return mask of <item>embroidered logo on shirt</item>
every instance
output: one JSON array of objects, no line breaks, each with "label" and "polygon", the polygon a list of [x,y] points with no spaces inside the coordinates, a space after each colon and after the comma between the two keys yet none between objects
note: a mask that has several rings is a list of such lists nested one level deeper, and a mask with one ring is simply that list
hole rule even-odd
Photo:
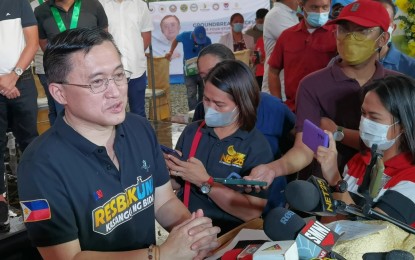
[{"label": "embroidered logo on shirt", "polygon": [[221,156],[220,163],[230,166],[234,166],[240,168],[243,166],[246,155],[238,152],[234,150],[234,145],[230,145],[227,149],[227,154],[224,154]]},{"label": "embroidered logo on shirt", "polygon": [[154,201],[154,191],[153,178],[151,176],[142,181],[141,176],[137,178],[137,183],[125,189],[124,191],[117,194],[92,211],[92,221],[93,219],[92,227],[93,231],[100,234],[105,235],[109,234],[119,226],[127,222],[132,219],[134,215],[151,207]]},{"label": "embroidered logo on shirt", "polygon": [[24,222],[35,222],[45,220],[47,220],[51,218],[51,213],[49,205],[47,200],[45,199],[38,199],[40,200],[20,201],[20,204],[23,212]]},{"label": "embroidered logo on shirt", "polygon": [[99,199],[103,198],[103,193],[101,189],[100,189],[96,191],[93,195],[95,199],[95,200],[99,200]]},{"label": "embroidered logo on shirt", "polygon": [[10,16],[11,14],[10,13],[6,13],[6,16]]},{"label": "embroidered logo on shirt", "polygon": [[143,169],[147,171],[148,172],[149,172],[150,166],[150,164],[149,166],[145,160],[142,161],[142,165],[141,169]]}]

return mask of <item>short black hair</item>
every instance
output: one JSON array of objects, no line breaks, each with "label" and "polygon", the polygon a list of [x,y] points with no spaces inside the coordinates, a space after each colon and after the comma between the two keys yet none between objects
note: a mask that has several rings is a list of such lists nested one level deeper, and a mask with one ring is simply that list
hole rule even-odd
[{"label": "short black hair", "polygon": [[393,0],[372,0],[378,2],[382,4],[386,4],[390,6],[392,8],[393,12],[393,17],[394,19],[397,13],[397,6],[391,1]]},{"label": "short black hair", "polygon": [[104,30],[99,28],[79,28],[75,29],[67,30],[59,34],[50,41],[47,46],[43,57],[45,74],[49,83],[56,82],[64,82],[72,68],[70,56],[74,53],[81,51],[87,54],[93,47],[101,44],[106,41],[111,42],[114,46],[121,57],[121,54],[117,47],[111,34]]},{"label": "short black hair", "polygon": [[206,78],[205,82],[209,82],[216,87],[228,94],[235,103],[238,109],[238,127],[243,130],[251,131],[255,126],[257,115],[257,109],[260,98],[260,93],[257,81],[250,68],[244,63],[238,60],[225,60],[218,63],[215,67],[211,69]]},{"label": "short black hair", "polygon": [[264,19],[267,13],[268,13],[268,9],[262,8],[261,8],[257,10],[256,13],[256,19]]},{"label": "short black hair", "polygon": [[402,138],[399,138],[400,145],[399,149],[404,152],[410,152],[412,156],[412,164],[415,164],[415,85],[415,80],[410,77],[403,75],[391,75],[381,79],[375,80],[363,88],[363,93],[373,92],[377,94],[381,102],[393,117],[393,123],[398,122],[403,130]]},{"label": "short black hair", "polygon": [[232,21],[233,21],[235,17],[239,16],[243,18],[244,21],[244,18],[242,14],[240,13],[236,13],[232,14],[232,15],[230,19],[230,23],[232,23]]},{"label": "short black hair", "polygon": [[213,55],[217,57],[220,61],[227,60],[235,60],[235,56],[233,52],[226,46],[222,44],[218,43],[214,43],[205,47],[199,52],[198,59],[199,61],[199,58],[209,54],[209,55]]}]

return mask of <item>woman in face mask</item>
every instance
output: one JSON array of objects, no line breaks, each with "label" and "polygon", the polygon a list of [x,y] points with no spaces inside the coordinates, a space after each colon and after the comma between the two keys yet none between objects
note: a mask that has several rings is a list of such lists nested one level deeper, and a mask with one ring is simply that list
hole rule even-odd
[{"label": "woman in face mask", "polygon": [[415,80],[405,76],[390,76],[377,80],[364,88],[364,100],[362,106],[362,115],[359,129],[360,137],[366,148],[360,153],[355,155],[347,164],[343,173],[344,182],[337,168],[337,153],[332,134],[328,132],[330,139],[330,148],[319,147],[317,154],[317,159],[321,164],[323,175],[331,187],[338,188],[347,183],[348,191],[341,193],[334,193],[334,198],[352,204],[362,205],[366,202],[358,189],[362,184],[366,169],[371,159],[370,147],[377,144],[377,153],[381,154],[382,159],[377,161],[375,168],[380,178],[371,177],[369,191],[374,203],[373,207],[392,217],[415,227],[415,116]]},{"label": "woman in face mask", "polygon": [[[234,186],[227,186],[214,182],[212,178],[241,178],[249,174],[251,169],[258,165],[272,161],[273,155],[269,144],[263,135],[255,128],[256,116],[256,111],[259,101],[259,89],[253,75],[248,66],[238,60],[226,60],[217,64],[206,76],[203,102],[205,109],[205,120],[193,122],[185,128],[178,141],[176,148],[182,155],[181,160],[173,156],[165,155],[166,163],[174,180],[173,185],[178,192],[178,196],[188,205],[190,212],[200,208],[204,210],[205,216],[212,218],[214,225],[218,225],[224,233],[246,221],[259,217],[266,203],[265,199],[252,196],[242,192],[241,188]],[[187,196],[185,180],[190,184],[189,196]]]},{"label": "woman in face mask", "polygon": [[242,32],[244,25],[244,17],[239,13],[235,13],[231,16],[230,20],[231,32],[230,32],[220,37],[219,43],[226,45],[230,49],[234,52],[249,49],[253,51],[255,46],[253,37]]}]

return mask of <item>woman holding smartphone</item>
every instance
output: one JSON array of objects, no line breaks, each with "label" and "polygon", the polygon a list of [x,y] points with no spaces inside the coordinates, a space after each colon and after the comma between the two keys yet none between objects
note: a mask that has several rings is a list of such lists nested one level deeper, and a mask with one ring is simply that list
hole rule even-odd
[{"label": "woman holding smartphone", "polygon": [[[388,76],[388,77],[374,81],[363,89],[365,94],[362,106],[362,113],[359,130],[361,140],[366,146],[362,153],[356,154],[347,164],[343,172],[343,177],[347,184],[347,191],[334,193],[334,199],[342,200],[347,204],[354,204],[362,206],[366,202],[358,189],[361,185],[371,158],[370,148],[376,143],[378,153],[382,154],[384,170],[379,172],[381,179],[381,184],[376,190],[372,189],[371,193],[374,198],[374,208],[396,219],[415,227],[415,103],[415,80],[405,76]],[[337,152],[333,136],[329,132],[330,142],[329,148],[318,147],[317,158],[321,165],[323,175],[330,186],[338,186],[342,181],[342,177],[337,169]],[[379,161],[377,166],[383,163]]]},{"label": "woman holding smartphone", "polygon": [[[264,136],[255,128],[256,116],[256,111],[259,101],[259,89],[254,76],[247,65],[239,61],[227,60],[217,64],[206,76],[203,102],[205,109],[205,120],[192,123],[185,128],[176,145],[176,150],[181,151],[183,161],[171,155],[165,155],[166,162],[173,178],[177,181],[178,195],[190,209],[197,208],[203,209],[206,216],[212,218],[214,224],[219,226],[222,232],[226,232],[242,223],[260,216],[267,200],[243,193],[237,186],[226,186],[222,184],[213,182],[213,178],[241,178],[249,174],[252,168],[260,164],[269,162],[273,160],[273,155],[270,147]],[[190,184],[187,189],[185,182]]]}]

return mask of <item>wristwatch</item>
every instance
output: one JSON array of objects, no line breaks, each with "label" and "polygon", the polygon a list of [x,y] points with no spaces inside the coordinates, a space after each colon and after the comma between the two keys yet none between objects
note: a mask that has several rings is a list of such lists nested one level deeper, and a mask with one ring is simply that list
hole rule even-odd
[{"label": "wristwatch", "polygon": [[336,131],[333,134],[333,136],[334,140],[339,142],[343,140],[344,138],[344,132],[343,130],[344,128],[340,126],[338,126]]},{"label": "wristwatch", "polygon": [[200,190],[203,194],[207,194],[211,191],[211,187],[213,186],[214,181],[213,177],[210,177],[207,181],[207,182],[202,183],[201,188],[200,186]]},{"label": "wristwatch", "polygon": [[332,192],[343,193],[347,191],[348,187],[348,183],[345,180],[341,179],[343,180],[339,180],[335,186],[330,186],[331,193]]},{"label": "wristwatch", "polygon": [[21,76],[23,73],[24,72],[22,68],[16,67],[12,70],[19,76]]}]

